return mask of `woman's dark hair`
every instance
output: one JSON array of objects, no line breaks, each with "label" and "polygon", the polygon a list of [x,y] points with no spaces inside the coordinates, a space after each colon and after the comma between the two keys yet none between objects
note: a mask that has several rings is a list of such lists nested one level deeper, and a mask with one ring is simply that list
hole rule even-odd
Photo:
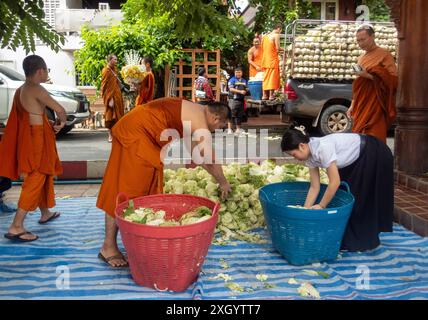
[{"label": "woman's dark hair", "polygon": [[198,74],[199,76],[203,76],[206,72],[206,71],[205,67],[199,67],[198,70]]},{"label": "woman's dark hair", "polygon": [[299,148],[300,143],[309,143],[310,139],[303,126],[300,126],[294,125],[288,129],[284,134],[282,138],[281,144],[281,148],[283,152],[294,150]]}]

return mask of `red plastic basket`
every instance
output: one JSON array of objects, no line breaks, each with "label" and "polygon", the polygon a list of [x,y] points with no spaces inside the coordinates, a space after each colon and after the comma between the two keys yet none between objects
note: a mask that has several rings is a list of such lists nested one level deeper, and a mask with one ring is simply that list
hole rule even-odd
[{"label": "red plastic basket", "polygon": [[178,218],[185,213],[199,206],[206,206],[213,211],[212,217],[202,222],[183,226],[160,227],[130,222],[123,219],[123,210],[128,206],[129,200],[128,196],[122,193],[117,196],[116,207],[116,219],[128,257],[131,273],[134,281],[139,285],[153,288],[160,291],[170,290],[178,292],[186,290],[197,278],[213,238],[218,216],[219,204],[206,198],[188,195],[164,194],[144,196],[133,199],[135,208],[142,207],[151,208],[155,210],[165,210],[167,219],[173,217]]}]

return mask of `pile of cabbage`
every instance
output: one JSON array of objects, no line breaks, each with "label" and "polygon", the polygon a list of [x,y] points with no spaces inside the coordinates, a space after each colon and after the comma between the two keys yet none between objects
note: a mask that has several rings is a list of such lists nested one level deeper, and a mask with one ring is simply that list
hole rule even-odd
[{"label": "pile of cabbage", "polygon": [[182,215],[178,220],[166,218],[166,212],[163,210],[155,210],[151,208],[135,208],[132,200],[130,200],[128,207],[124,211],[123,218],[128,221],[136,223],[144,224],[154,226],[159,226],[163,227],[168,226],[180,226],[192,224],[201,222],[207,220],[212,217],[212,212],[209,208],[205,206],[201,206],[194,209]]},{"label": "pile of cabbage", "polygon": [[[269,183],[299,181],[309,181],[309,170],[305,166],[294,164],[276,165],[274,161],[266,160],[259,165],[254,163],[245,164],[233,163],[223,167],[224,175],[231,185],[232,190],[227,199],[221,201],[219,188],[214,178],[206,171],[200,167],[193,169],[180,168],[176,170],[166,169],[164,173],[164,193],[181,194],[189,194],[208,198],[217,202],[222,202],[216,231],[222,234],[216,239],[216,243],[224,244],[233,239],[251,242],[263,242],[258,234],[250,232],[251,230],[265,225],[263,213],[258,193],[259,188]],[[328,179],[325,171],[320,171],[321,181],[325,183]]]},{"label": "pile of cabbage", "polygon": [[[355,72],[352,68],[352,65],[357,63],[358,57],[364,53],[359,47],[356,41],[356,32],[359,25],[354,23],[348,23],[328,22],[308,30],[302,35],[296,37],[293,44],[288,47],[288,52],[287,56],[291,58],[287,61],[288,74],[296,78],[323,78],[341,80],[351,80],[355,78]],[[390,51],[393,56],[396,57],[397,37],[397,31],[393,24],[376,24],[375,22],[373,26],[376,33],[376,41],[377,45]],[[299,29],[305,27],[299,25]]]}]

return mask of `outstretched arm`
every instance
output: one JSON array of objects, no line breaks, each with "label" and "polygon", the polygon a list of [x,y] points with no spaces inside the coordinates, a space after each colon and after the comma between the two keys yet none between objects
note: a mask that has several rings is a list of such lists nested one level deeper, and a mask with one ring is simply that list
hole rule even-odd
[{"label": "outstretched arm", "polygon": [[324,195],[319,204],[319,205],[313,207],[314,209],[325,208],[326,208],[335,195],[340,185],[340,177],[336,163],[337,162],[333,162],[327,169],[327,174],[329,179],[329,183]]},{"label": "outstretched arm", "polygon": [[320,189],[320,179],[319,168],[309,168],[310,178],[310,186],[306,199],[304,206],[306,208],[311,208],[314,204],[318,196]]},{"label": "outstretched arm", "polygon": [[[216,163],[216,159],[211,134],[208,129],[200,128],[201,136],[199,141],[192,141],[190,145],[188,142],[189,139],[184,139],[186,147],[191,154],[192,159],[195,163],[200,165],[209,173],[214,177],[219,184],[220,189],[222,198],[226,198],[231,189],[230,185],[224,175],[223,170],[221,165]],[[206,132],[201,132],[203,130]]]}]

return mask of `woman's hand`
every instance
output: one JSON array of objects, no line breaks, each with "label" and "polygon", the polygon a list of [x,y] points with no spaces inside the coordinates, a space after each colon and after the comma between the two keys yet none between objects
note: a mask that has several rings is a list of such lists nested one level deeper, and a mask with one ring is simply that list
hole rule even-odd
[{"label": "woman's hand", "polygon": [[313,206],[309,208],[311,209],[326,209],[322,207],[322,206],[318,204],[317,205],[313,205]]}]

